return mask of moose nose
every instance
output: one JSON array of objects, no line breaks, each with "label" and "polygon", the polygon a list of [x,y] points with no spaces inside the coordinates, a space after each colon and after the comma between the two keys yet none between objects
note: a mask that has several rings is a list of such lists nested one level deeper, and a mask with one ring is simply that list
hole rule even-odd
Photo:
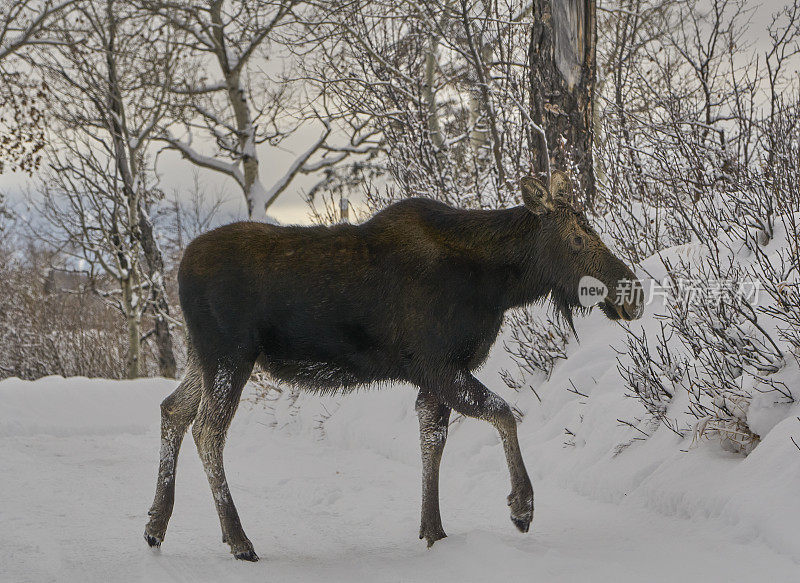
[{"label": "moose nose", "polygon": [[630,321],[638,319],[642,316],[644,311],[642,303],[635,305],[628,303],[624,303],[620,308],[620,314],[623,319]]},{"label": "moose nose", "polygon": [[642,285],[639,280],[635,279],[631,281],[630,289],[626,289],[621,299],[622,301],[617,303],[620,317],[628,321],[635,320],[641,318],[644,312],[644,293]]}]

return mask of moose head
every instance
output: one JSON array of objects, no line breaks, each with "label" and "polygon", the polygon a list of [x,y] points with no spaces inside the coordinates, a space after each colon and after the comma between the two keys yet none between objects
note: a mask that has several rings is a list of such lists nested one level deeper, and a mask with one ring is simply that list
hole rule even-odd
[{"label": "moose head", "polygon": [[607,317],[613,320],[623,319],[628,321],[640,318],[644,307],[642,286],[631,269],[610,251],[590,224],[584,213],[578,210],[562,195],[572,187],[569,178],[561,172],[553,172],[549,189],[535,178],[528,177],[521,179],[521,190],[523,201],[528,210],[540,219],[535,252],[538,271],[545,273],[551,289],[551,298],[572,327],[572,310],[593,305],[582,300],[581,291],[586,298],[586,281],[599,280],[590,292],[605,288],[595,301]]}]

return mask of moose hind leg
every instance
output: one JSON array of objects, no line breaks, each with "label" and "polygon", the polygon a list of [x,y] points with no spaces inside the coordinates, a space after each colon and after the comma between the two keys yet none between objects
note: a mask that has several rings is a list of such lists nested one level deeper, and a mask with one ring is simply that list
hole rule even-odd
[{"label": "moose hind leg", "polygon": [[237,559],[252,561],[258,560],[252,544],[244,532],[228,486],[223,464],[223,451],[226,434],[237,407],[242,390],[253,368],[253,362],[227,361],[223,359],[215,366],[213,371],[206,371],[204,378],[204,387],[197,417],[192,429],[193,436],[208,479],[220,521],[224,541],[230,545],[231,551]]},{"label": "moose hind leg", "polygon": [[422,500],[421,523],[419,535],[419,539],[425,539],[429,548],[435,542],[447,536],[442,527],[439,505],[439,471],[441,459],[447,436],[450,408],[440,402],[432,393],[421,389],[416,401],[416,409],[419,421],[420,431],[420,440],[423,472],[422,485]]},{"label": "moose hind leg", "polygon": [[444,403],[461,414],[490,422],[498,431],[502,441],[511,479],[511,492],[507,499],[511,512],[511,520],[521,532],[528,532],[533,515],[533,491],[530,479],[525,468],[518,441],[516,420],[508,403],[487,388],[470,373],[459,373],[450,382],[440,385],[437,395]]},{"label": "moose hind leg", "polygon": [[186,372],[178,388],[161,403],[161,439],[159,467],[154,501],[148,513],[149,517],[144,536],[150,546],[159,547],[164,539],[169,520],[173,510],[175,487],[175,476],[178,454],[186,431],[196,416],[202,389],[202,372],[190,348]]}]

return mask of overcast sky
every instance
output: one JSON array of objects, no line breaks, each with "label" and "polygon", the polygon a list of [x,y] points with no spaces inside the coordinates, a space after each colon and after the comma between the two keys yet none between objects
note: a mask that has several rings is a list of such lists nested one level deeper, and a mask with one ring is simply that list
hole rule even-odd
[{"label": "overcast sky", "polygon": [[[173,152],[164,152],[158,156],[157,169],[161,187],[165,192],[184,191],[193,184],[193,173],[197,170],[202,186],[212,195],[222,191],[226,200],[223,212],[233,218],[246,218],[246,206],[240,189],[232,180],[216,172],[197,168]],[[306,149],[322,132],[322,127],[307,126],[301,129],[278,148],[265,145],[259,147],[261,181],[267,189],[283,175],[286,169],[295,158],[296,154]],[[270,214],[282,224],[309,223],[309,208],[305,201],[305,192],[319,179],[313,176],[299,175],[270,208]],[[0,192],[4,193],[14,207],[18,208],[23,204],[25,190],[35,190],[37,177],[29,178],[26,174],[0,174]],[[213,146],[209,145],[204,152],[213,154]],[[57,139],[57,135],[51,135],[51,139]]]}]

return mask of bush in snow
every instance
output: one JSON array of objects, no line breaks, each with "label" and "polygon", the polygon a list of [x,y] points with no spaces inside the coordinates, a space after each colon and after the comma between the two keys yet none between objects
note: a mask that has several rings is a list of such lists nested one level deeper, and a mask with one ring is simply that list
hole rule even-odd
[{"label": "bush in snow", "polygon": [[[766,51],[758,56],[742,43],[748,24],[737,3],[721,0],[710,13],[693,4],[670,4],[653,13],[647,26],[611,13],[605,16],[611,26],[598,25],[599,34],[610,34],[608,45],[598,44],[598,60],[610,71],[600,104],[602,132],[599,142],[599,172],[607,210],[603,229],[622,255],[633,263],[661,253],[668,291],[659,332],[632,328],[618,365],[629,395],[643,403],[642,419],[620,420],[634,428],[634,436],[643,437],[662,424],[683,436],[693,427],[695,439],[715,435],[726,448],[745,453],[757,445],[767,426],[754,419],[754,405],[779,408],[794,398],[783,380],[788,356],[800,354],[800,292],[798,288],[800,193],[800,95],[792,63],[800,33],[800,4],[793,2],[776,14],[768,26]],[[735,62],[751,64],[741,69],[729,66]]]},{"label": "bush in snow", "polygon": [[299,411],[298,399],[300,395],[300,391],[291,387],[279,385],[269,375],[257,368],[251,375],[250,382],[253,388],[248,399],[252,404],[262,406],[269,414],[271,427],[280,427],[294,419]]},{"label": "bush in snow", "polygon": [[670,417],[669,407],[678,391],[682,388],[681,383],[687,374],[687,360],[683,355],[676,351],[670,341],[674,333],[668,323],[662,321],[660,333],[655,336],[655,353],[651,350],[648,338],[644,331],[638,334],[631,328],[626,339],[626,349],[618,360],[618,370],[625,383],[628,396],[639,400],[647,413],[644,418],[629,420],[619,419],[621,423],[631,426],[645,437],[649,436],[661,423],[680,436],[684,435],[688,427],[685,422],[679,422],[673,411]]},{"label": "bush in snow", "polygon": [[[757,394],[765,395],[770,404],[777,406],[794,402],[792,392],[779,378],[786,364],[785,353],[797,348],[799,304],[792,300],[793,288],[785,284],[795,231],[782,231],[778,249],[766,250],[775,231],[774,226],[753,239],[749,229],[731,229],[729,234],[705,244],[695,243],[693,255],[674,261],[662,258],[668,277],[661,283],[667,312],[655,340],[656,351],[650,349],[651,340],[642,332],[630,331],[619,369],[630,395],[640,400],[650,420],[656,420],[682,436],[691,425],[695,439],[716,434],[726,449],[747,454],[757,445],[761,437],[748,421],[749,406]],[[627,423],[643,434],[650,434],[655,426],[638,420]],[[676,400],[685,410],[669,408]],[[715,218],[723,225],[724,213]]]},{"label": "bush in snow", "polygon": [[508,387],[517,390],[532,386],[526,383],[526,377],[542,374],[548,379],[557,361],[567,358],[566,348],[570,337],[570,332],[564,324],[549,317],[545,321],[535,315],[528,308],[512,311],[507,315],[505,324],[510,332],[511,340],[503,343],[505,349],[518,366],[522,374],[521,378],[517,378],[508,371],[502,371],[501,376]]},{"label": "bush in snow", "polygon": [[[747,424],[747,412],[756,385],[764,391],[775,391],[785,400],[791,402],[792,397],[790,392],[769,380],[769,376],[780,371],[784,365],[783,353],[774,340],[763,327],[756,310],[747,297],[737,289],[721,289],[721,295],[713,301],[699,301],[689,295],[669,304],[673,327],[688,350],[693,360],[687,379],[689,395],[689,413],[698,419],[698,435],[713,430],[719,434],[724,445],[734,450],[747,453],[757,444],[760,438]],[[745,274],[738,270],[728,270],[728,284],[746,284]],[[713,279],[705,278],[706,285],[713,285]]]},{"label": "bush in snow", "polygon": [[120,339],[125,337],[114,312],[96,297],[75,287],[70,291],[48,289],[46,279],[48,256],[34,249],[27,249],[28,257],[23,261],[14,246],[0,245],[0,369],[0,378],[13,376],[25,379],[33,379],[49,375],[121,378],[123,374],[124,348]]},{"label": "bush in snow", "polygon": [[770,255],[760,245],[754,248],[757,268],[761,275],[760,280],[763,291],[771,301],[760,308],[762,312],[774,320],[778,338],[788,345],[790,354],[800,364],[800,275],[798,271],[800,264],[800,217],[796,211],[781,215],[779,220],[788,245]]}]

